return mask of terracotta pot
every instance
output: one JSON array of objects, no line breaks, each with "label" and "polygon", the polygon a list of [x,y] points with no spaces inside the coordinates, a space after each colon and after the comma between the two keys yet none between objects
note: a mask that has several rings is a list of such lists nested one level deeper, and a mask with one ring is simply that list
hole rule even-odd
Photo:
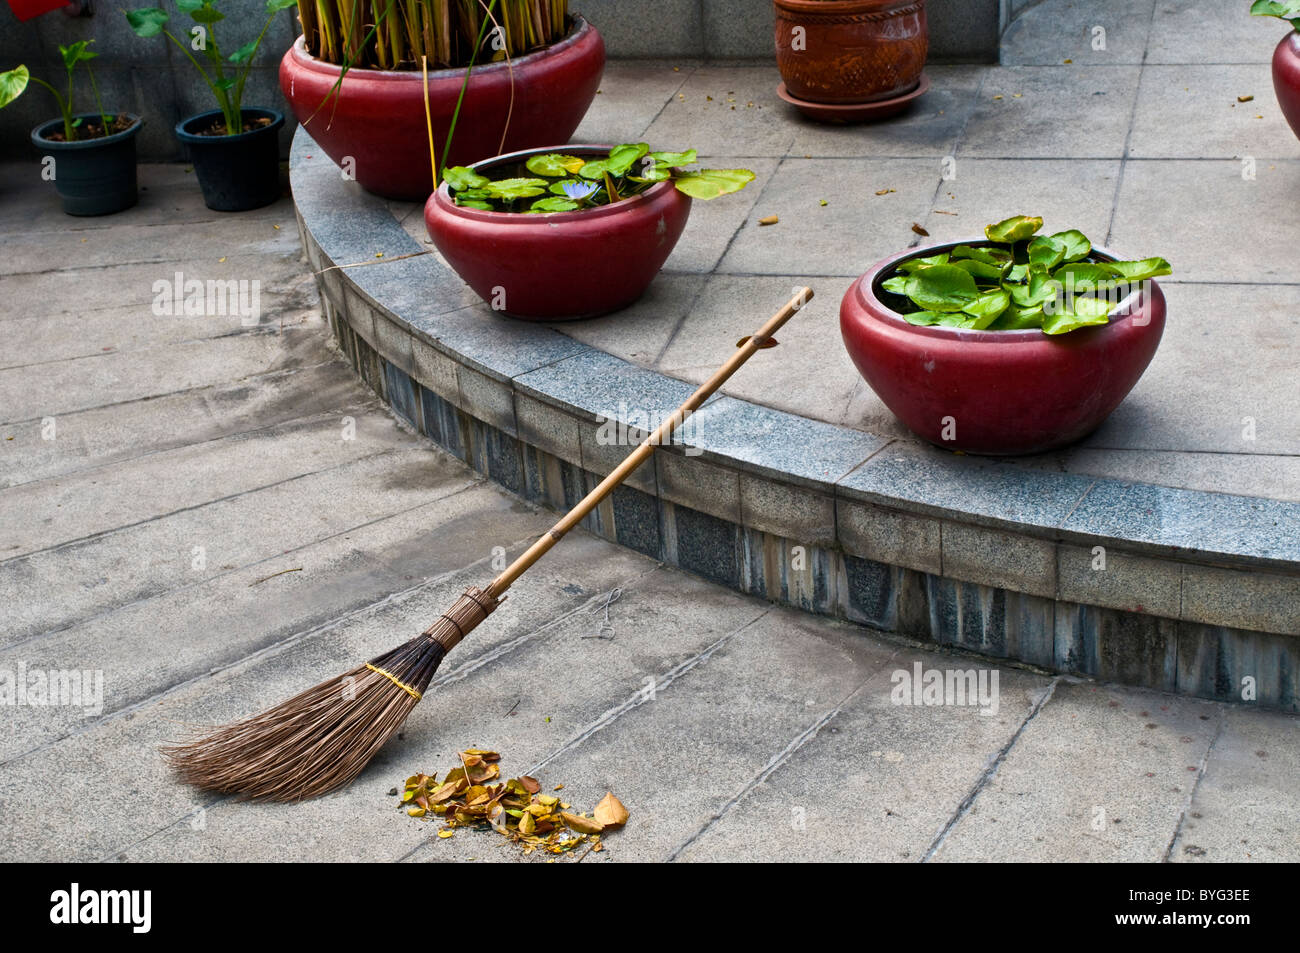
[{"label": "terracotta pot", "polygon": [[788,92],[798,99],[822,103],[859,103],[890,99],[906,93],[917,85],[927,57],[928,37],[924,0],[774,0],[777,64]]},{"label": "terracotta pot", "polygon": [[[559,320],[597,316],[623,308],[637,300],[656,276],[681,235],[690,212],[691,199],[669,182],[662,182],[631,199],[583,211],[535,214],[493,212],[455,206],[445,183],[429,198],[425,208],[425,221],[432,240],[448,263],[490,307],[514,317],[535,320]],[[559,151],[578,156],[607,156],[610,146],[566,146],[527,150],[472,165],[481,174],[494,167],[522,162],[532,155]]]},{"label": "terracotta pot", "polygon": [[[1129,393],[1155,355],[1165,324],[1165,297],[1155,281],[1147,282],[1124,303],[1108,324],[1049,337],[1039,330],[977,331],[911,325],[881,301],[879,284],[907,259],[937,254],[961,244],[989,244],[983,239],[909,250],[877,264],[852,285],[841,302],[841,330],[845,345],[859,371],[884,403],[917,436],[946,449],[992,455],[1028,454],[1057,449],[1080,439],[1096,429]],[[1097,257],[1111,261],[1116,257],[1097,249]]]},{"label": "terracotta pot", "polygon": [[[431,70],[427,87],[439,165],[465,165],[506,152],[566,141],[582,120],[593,99],[604,71],[605,49],[599,32],[578,15],[569,36],[550,47],[513,60],[513,106],[511,69],[504,61],[474,67],[447,162],[441,153],[467,70],[459,69]],[[425,199],[433,189],[421,72],[349,69],[337,98],[329,95],[341,72],[338,66],[318,60],[306,52],[301,36],[280,62],[280,86],[295,115],[329,157],[352,174],[365,189],[383,196],[413,201]]]},{"label": "terracotta pot", "polygon": [[1281,109],[1295,134],[1300,138],[1300,32],[1293,31],[1282,38],[1275,50],[1272,61],[1272,72],[1275,91]]}]

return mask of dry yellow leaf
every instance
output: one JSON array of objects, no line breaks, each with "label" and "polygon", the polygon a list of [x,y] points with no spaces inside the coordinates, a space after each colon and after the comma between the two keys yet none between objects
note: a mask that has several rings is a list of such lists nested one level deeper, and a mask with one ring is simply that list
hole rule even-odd
[{"label": "dry yellow leaf", "polygon": [[780,218],[776,215],[772,215],[761,218],[758,222],[759,226],[768,226],[777,224]]},{"label": "dry yellow leaf", "polygon": [[454,831],[450,830],[442,830],[438,832],[438,838],[445,839],[450,838],[454,836]]},{"label": "dry yellow leaf", "polygon": [[596,807],[593,813],[595,820],[601,823],[602,828],[611,828],[624,826],[629,817],[629,813],[623,804],[610,792],[608,792]]},{"label": "dry yellow leaf", "polygon": [[604,829],[604,825],[598,820],[571,814],[567,812],[562,812],[559,817],[568,828],[583,834],[598,834]]}]

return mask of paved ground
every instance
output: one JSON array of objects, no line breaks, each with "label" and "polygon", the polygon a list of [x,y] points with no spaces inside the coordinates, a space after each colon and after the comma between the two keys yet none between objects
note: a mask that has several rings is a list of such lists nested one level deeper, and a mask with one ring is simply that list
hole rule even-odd
[{"label": "paved ground", "polygon": [[[578,141],[650,141],[658,149],[697,147],[712,166],[752,168],[759,179],[741,194],[695,206],[685,235],[647,298],[626,313],[558,328],[588,343],[672,376],[700,382],[725,358],[727,348],[801,284],[813,285],[819,296],[781,335],[781,358],[762,374],[737,377],[726,392],[815,418],[894,437],[908,434],[861,379],[839,341],[837,304],[851,281],[875,262],[921,240],[911,229],[916,222],[938,242],[980,236],[984,225],[1018,213],[1042,215],[1051,231],[1075,227],[1126,257],[1166,256],[1174,265],[1173,279],[1162,281],[1171,309],[1161,351],[1131,396],[1100,430],[1076,448],[1020,462],[1033,466],[1188,488],[1300,500],[1300,378],[1295,372],[1300,324],[1300,280],[1291,250],[1300,245],[1300,219],[1289,212],[1300,189],[1300,146],[1275,103],[1268,62],[1285,28],[1279,21],[1247,16],[1245,0],[1044,0],[1009,31],[1003,66],[931,66],[932,89],[907,116],[881,125],[834,127],[806,122],[774,93],[779,78],[773,66],[611,62],[596,102],[576,137]],[[419,210],[395,206],[412,232],[425,240]],[[779,215],[777,226],[758,227],[759,217]]]},{"label": "paved ground", "polygon": [[[405,639],[429,622],[465,585],[490,579],[496,546],[514,554],[551,521],[397,425],[330,349],[299,253],[290,203],[234,217],[208,213],[183,167],[143,167],[141,207],[109,220],[68,220],[51,194],[28,185],[31,167],[0,168],[0,326],[5,332],[0,358],[0,684],[57,670],[103,672],[102,711],[95,705],[0,705],[0,854],[11,860],[506,860],[517,856],[493,834],[433,838],[435,827],[401,814],[387,792],[414,771],[447,768],[459,747],[494,746],[510,775],[532,771],[586,808],[611,788],[629,805],[632,823],[587,861],[815,859],[1296,860],[1300,733],[1293,717],[1036,674],[939,653],[737,595],[577,532],[516,586],[508,602],[454,654],[403,732],[348,791],[300,806],[251,805],[198,793],[174,782],[156,751],[159,742],[260,709]],[[998,675],[997,713],[969,705],[918,707],[892,704],[893,674],[916,666]],[[261,280],[261,320],[158,314],[180,279]],[[611,637],[597,639],[611,591]]]}]

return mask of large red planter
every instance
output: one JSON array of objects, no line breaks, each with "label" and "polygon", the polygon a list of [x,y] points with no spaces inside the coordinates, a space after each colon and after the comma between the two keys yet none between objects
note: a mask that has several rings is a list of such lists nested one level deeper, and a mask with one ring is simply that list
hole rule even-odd
[{"label": "large red planter", "polygon": [[[877,264],[851,286],[840,304],[841,331],[846,348],[862,375],[888,408],[911,430],[929,442],[948,449],[988,455],[1021,455],[1057,449],[1079,440],[1098,427],[1129,393],[1155,355],[1165,324],[1165,297],[1155,281],[1147,282],[1106,325],[1049,337],[1039,330],[977,331],[911,325],[879,299],[879,283],[906,259],[937,254],[964,243],[953,243],[926,249],[913,249]],[[964,244],[987,244],[979,239]],[[1114,258],[1098,249],[1097,255]]]},{"label": "large red planter", "polygon": [[[467,165],[491,156],[568,140],[579,125],[596,94],[605,65],[605,47],[599,32],[584,19],[575,15],[573,29],[565,39],[545,49],[513,60],[474,67],[447,162],[441,152],[467,70],[446,68],[429,73],[429,104],[439,165]],[[341,72],[340,67],[318,60],[305,51],[301,36],[281,60],[280,86],[293,112],[323,150],[369,191],[388,197],[413,201],[425,199],[433,189],[421,72],[349,69],[336,98],[329,95]]]},{"label": "large red planter", "polygon": [[1275,50],[1272,61],[1272,74],[1277,99],[1283,113],[1295,134],[1300,138],[1300,32],[1293,31],[1282,38]]},{"label": "large red planter", "polygon": [[[535,214],[491,212],[455,206],[445,183],[427,199],[424,219],[433,242],[449,264],[490,307],[513,317],[535,320],[561,320],[596,316],[623,308],[639,299],[659,271],[681,235],[690,212],[691,199],[669,182],[662,182],[631,199],[583,211]],[[607,156],[609,146],[552,146],[487,160],[471,166],[481,173],[497,165],[520,163],[533,154],[556,152],[581,156]]]},{"label": "large red planter", "polygon": [[787,91],[796,99],[825,104],[863,103],[895,98],[917,87],[928,52],[928,33],[924,0],[775,0],[775,39],[777,64]]}]

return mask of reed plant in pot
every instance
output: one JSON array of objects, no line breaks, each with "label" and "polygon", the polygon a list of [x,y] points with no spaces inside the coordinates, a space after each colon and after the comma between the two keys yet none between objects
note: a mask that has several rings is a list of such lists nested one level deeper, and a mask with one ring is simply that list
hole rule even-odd
[{"label": "reed plant in pot", "polygon": [[[67,77],[65,93],[46,81],[32,75],[24,64],[0,74],[0,109],[15,100],[34,82],[49,91],[59,105],[60,117],[41,123],[31,132],[31,141],[43,155],[42,177],[54,182],[65,212],[72,215],[89,216],[113,213],[135,205],[138,200],[135,139],[143,122],[133,115],[105,111],[89,62],[98,55],[88,48],[93,39],[58,47]],[[96,109],[92,113],[78,113],[74,103],[75,80],[79,65],[84,64]]]},{"label": "reed plant in pot", "polygon": [[325,153],[367,190],[390,197],[421,201],[433,191],[441,169],[569,139],[596,95],[605,62],[604,43],[596,29],[583,18],[569,13],[567,0],[372,0],[299,0],[303,34],[281,60],[280,85],[294,113]]},{"label": "reed plant in pot", "polygon": [[265,0],[266,18],[256,36],[226,55],[218,42],[217,24],[226,19],[213,0],[175,0],[176,9],[192,21],[179,39],[170,27],[171,15],[159,7],[147,7],[126,12],[127,19],[137,36],[144,38],[165,37],[191,62],[214,97],[217,107],[182,119],[175,127],[176,137],[187,147],[208,208],[220,211],[239,211],[265,206],[280,196],[278,131],[285,120],[279,111],[266,107],[244,107],[243,96],[255,57],[273,21],[280,12],[294,6],[297,0]]}]

